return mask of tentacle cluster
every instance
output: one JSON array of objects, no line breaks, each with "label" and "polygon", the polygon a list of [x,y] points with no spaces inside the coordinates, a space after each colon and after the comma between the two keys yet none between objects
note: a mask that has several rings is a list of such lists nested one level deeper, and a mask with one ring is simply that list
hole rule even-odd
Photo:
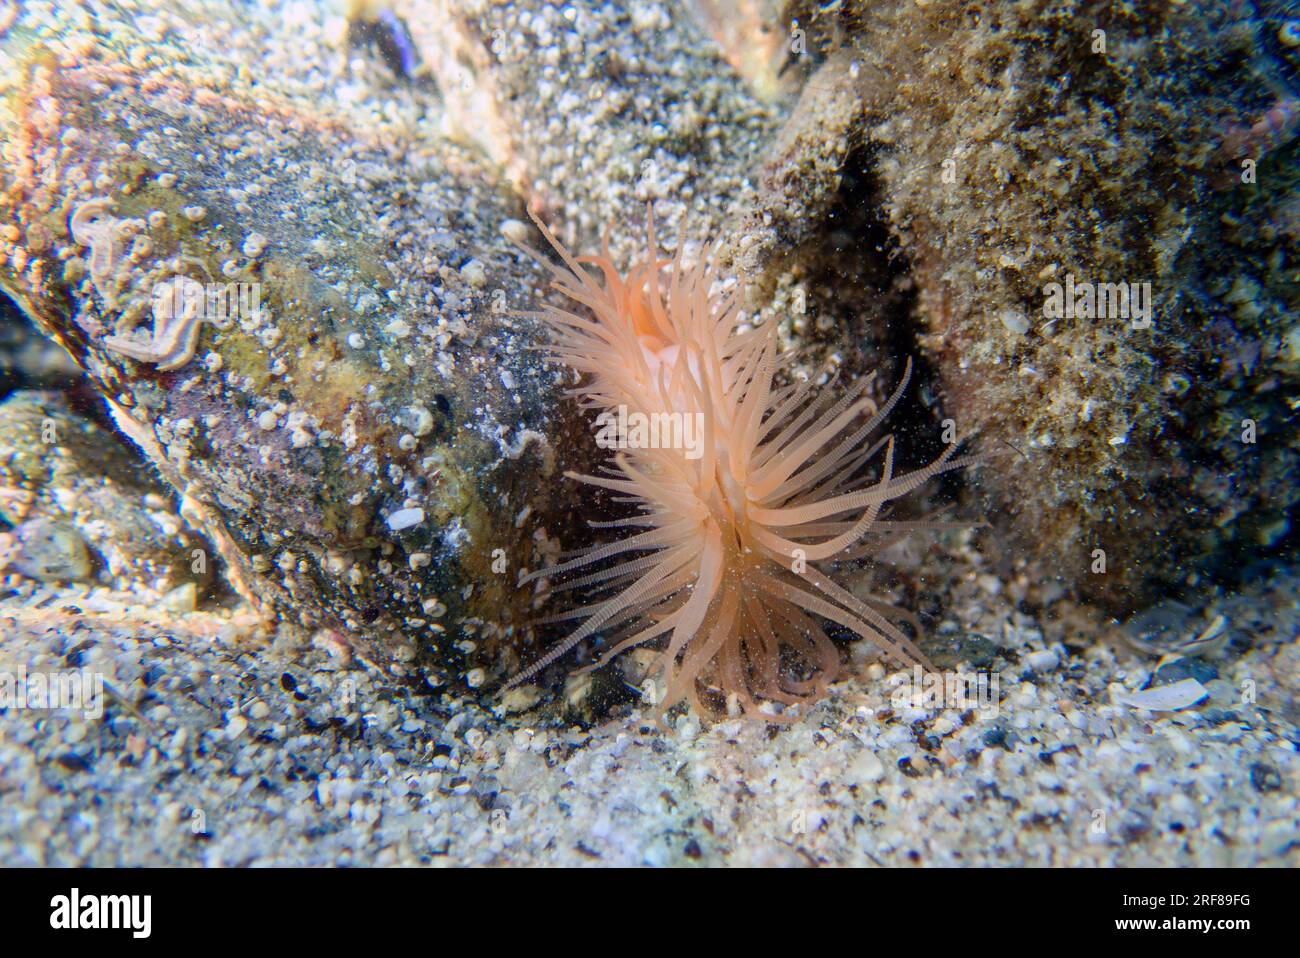
[{"label": "tentacle cluster", "polygon": [[[574,393],[584,406],[611,413],[697,416],[703,446],[692,455],[677,447],[620,449],[600,475],[567,474],[575,480],[612,491],[637,507],[636,515],[601,525],[627,534],[529,577],[570,577],[555,589],[584,591],[586,602],[547,621],[579,621],[575,630],[508,684],[521,683],[589,637],[612,631],[611,647],[591,669],[630,649],[658,641],[663,680],[658,715],[685,699],[707,715],[700,690],[714,689],[731,709],[754,715],[765,701],[790,705],[817,701],[840,672],[840,652],[826,633],[828,621],[873,642],[901,664],[929,666],[924,656],[897,623],[901,612],[878,600],[856,596],[823,571],[831,561],[867,556],[914,529],[943,523],[901,522],[881,517],[888,504],[943,472],[964,464],[952,444],[938,461],[909,473],[896,470],[894,437],[876,436],[907,385],[912,367],[883,406],[871,399],[874,375],[847,386],[791,381],[771,324],[750,328],[741,323],[741,287],[722,276],[709,249],[692,265],[660,257],[651,225],[646,256],[622,276],[607,257],[575,258],[539,223],[564,265],[551,265],[555,286],[573,305],[534,312],[551,330],[550,355],[586,376]],[[778,721],[792,717],[769,707],[762,718]]]}]

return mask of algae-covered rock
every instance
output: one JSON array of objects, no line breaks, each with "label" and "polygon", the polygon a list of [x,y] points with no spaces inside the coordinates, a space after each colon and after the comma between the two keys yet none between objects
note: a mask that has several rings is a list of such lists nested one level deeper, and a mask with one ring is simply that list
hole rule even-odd
[{"label": "algae-covered rock", "polygon": [[285,24],[298,7],[230,12],[219,4],[195,3],[133,16],[74,8],[23,10],[3,38],[4,88],[0,92],[0,220],[6,222],[0,285],[86,368],[124,432],[141,446],[204,522],[245,593],[311,629],[331,629],[385,661],[426,654],[435,674],[454,664],[458,681],[480,655],[491,666],[532,596],[513,585],[570,486],[551,483],[555,375],[539,367],[529,324],[507,311],[532,302],[542,272],[510,241],[527,235],[521,206],[487,164],[438,136],[439,106],[426,85],[408,84],[354,45],[341,18]]},{"label": "algae-covered rock", "polygon": [[1293,64],[1279,60],[1278,17],[1252,17],[1253,5],[1050,3],[971,5],[940,2],[793,4],[786,13],[807,28],[816,58],[858,80],[864,119],[853,135],[870,145],[879,179],[878,195],[916,284],[926,357],[937,366],[959,431],[979,433],[990,466],[976,473],[991,495],[990,518],[1008,513],[1019,536],[1005,548],[1058,559],[1062,575],[1118,612],[1139,607],[1154,595],[1223,573],[1283,541],[1300,498],[1294,425],[1300,305],[1295,278],[1295,130],[1300,111]]}]

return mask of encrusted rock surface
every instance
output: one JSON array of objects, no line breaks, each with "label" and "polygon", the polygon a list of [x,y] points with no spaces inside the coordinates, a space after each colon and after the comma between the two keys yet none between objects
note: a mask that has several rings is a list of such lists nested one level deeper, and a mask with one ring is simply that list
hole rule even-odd
[{"label": "encrusted rock surface", "polygon": [[[1295,281],[1296,131],[1300,110],[1293,58],[1272,34],[1285,26],[1280,4],[1267,18],[1252,5],[1138,4],[1119,10],[1093,2],[998,4],[938,3],[790,4],[829,69],[857,76],[865,118],[854,134],[872,145],[882,203],[916,286],[924,352],[942,377],[947,409],[963,433],[977,432],[992,466],[976,473],[991,494],[990,518],[1011,517],[1015,548],[1059,557],[1058,573],[1115,612],[1127,614],[1169,589],[1197,592],[1206,578],[1229,581],[1256,557],[1284,547],[1300,501],[1294,398],[1300,385],[1300,302]],[[1131,315],[1048,316],[1049,283],[1067,285],[1069,277],[1082,284],[1148,284],[1153,310],[1148,327]]]},{"label": "encrusted rock surface", "polygon": [[[507,313],[532,302],[542,273],[510,240],[528,236],[521,205],[481,160],[437,134],[441,107],[428,86],[395,77],[370,47],[354,44],[341,17],[318,23],[293,4],[231,16],[221,4],[191,3],[134,16],[28,4],[3,38],[5,88],[0,94],[5,169],[0,180],[0,213],[6,221],[4,289],[82,364],[113,407],[118,423],[203,516],[249,596],[311,629],[334,629],[382,659],[427,656],[434,680],[462,681],[476,669],[473,652],[499,668],[499,642],[526,611],[529,595],[513,584],[571,487],[546,481],[554,468],[553,439],[563,434],[554,373],[540,369],[529,323]],[[158,293],[229,290],[227,300],[157,299]]]},{"label": "encrusted rock surface", "polygon": [[752,94],[686,12],[669,4],[651,2],[623,7],[595,2],[498,4],[482,0],[409,0],[400,4],[444,94],[451,119],[508,170],[539,211],[558,213],[565,227],[561,238],[576,248],[593,251],[608,232],[616,259],[644,246],[644,207],[654,206],[664,240],[673,242],[680,227],[713,238],[733,211],[754,201],[755,187],[748,174],[780,122],[775,110]]},{"label": "encrusted rock surface", "polygon": [[[1288,95],[1253,26],[1190,5],[803,3],[695,0],[685,5],[405,0],[316,4],[130,0],[108,7],[31,0],[0,11],[0,288],[84,367],[118,423],[179,494],[179,507],[95,421],[51,394],[15,393],[0,410],[0,673],[85,671],[105,679],[103,715],[30,706],[0,709],[0,861],[21,864],[790,864],[1293,865],[1300,856],[1296,580],[1282,568],[1246,561],[1284,542],[1293,505],[1297,208]],[[560,471],[586,468],[593,447],[556,371],[539,366],[530,319],[545,274],[512,242],[538,244],[526,208],[545,215],[578,252],[595,252],[606,229],[617,261],[642,244],[648,207],[668,248],[710,236],[751,285],[751,304],[806,361],[893,374],[912,352],[920,381],[902,438],[923,448],[945,415],[982,437],[992,533],[953,533],[892,546],[886,596],[934,626],[924,648],[941,669],[981,669],[1001,682],[993,711],[917,706],[894,696],[908,682],[856,644],[828,698],[784,731],[675,713],[669,734],[651,727],[634,654],[595,674],[490,700],[484,693],[546,637],[522,628],[537,598],[518,572],[579,543],[591,509]],[[1160,308],[1153,331],[1036,321],[1044,283],[1073,270],[1079,279],[1152,280]],[[154,303],[154,290],[257,283],[257,310],[205,318],[184,298]],[[1194,679],[1205,696],[1172,712],[1133,707],[1150,690]],[[1167,601],[1122,628],[1075,599],[1070,583],[1127,611],[1159,595]],[[198,547],[246,599],[206,592],[191,563]],[[1210,558],[1246,569],[1244,591],[1209,587]],[[1242,150],[1260,153],[1258,185],[1227,182]],[[1101,538],[1113,570],[1099,581],[1081,561]],[[1251,81],[1203,89],[1211,61]],[[1257,444],[1234,443],[1243,418],[1259,424]],[[1093,21],[1107,29],[1108,54],[1091,52]],[[20,381],[45,384],[37,362]]]}]

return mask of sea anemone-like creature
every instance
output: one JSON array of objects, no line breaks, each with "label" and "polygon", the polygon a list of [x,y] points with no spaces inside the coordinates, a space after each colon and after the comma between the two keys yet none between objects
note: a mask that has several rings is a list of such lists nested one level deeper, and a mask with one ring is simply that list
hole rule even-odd
[{"label": "sea anemone-like creature", "polygon": [[[586,377],[571,393],[606,422],[660,425],[618,436],[617,451],[602,475],[567,474],[569,478],[614,492],[639,508],[633,516],[593,526],[625,530],[626,536],[531,574],[529,580],[583,571],[557,588],[590,590],[589,602],[545,621],[581,620],[581,625],[505,686],[514,687],[599,631],[616,630],[611,647],[591,669],[634,647],[662,642],[657,718],[684,699],[703,715],[738,711],[770,721],[792,721],[794,716],[764,703],[812,704],[841,672],[840,653],[822,623],[831,622],[869,640],[902,665],[930,668],[926,658],[894,620],[911,618],[878,599],[857,597],[825,571],[829,562],[863,557],[917,528],[944,524],[882,519],[886,505],[963,462],[952,443],[938,460],[913,472],[896,472],[894,437],[871,438],[897,403],[910,376],[910,362],[901,384],[881,407],[870,396],[874,374],[840,392],[834,379],[826,386],[792,379],[771,322],[752,328],[742,323],[740,282],[727,288],[711,247],[693,264],[660,255],[650,221],[646,256],[622,276],[610,260],[607,242],[600,257],[573,257],[539,220],[537,224],[564,263],[548,264],[554,285],[576,308],[547,307],[534,313],[550,330],[549,355]],[[713,690],[711,707],[701,704],[702,690]]]}]

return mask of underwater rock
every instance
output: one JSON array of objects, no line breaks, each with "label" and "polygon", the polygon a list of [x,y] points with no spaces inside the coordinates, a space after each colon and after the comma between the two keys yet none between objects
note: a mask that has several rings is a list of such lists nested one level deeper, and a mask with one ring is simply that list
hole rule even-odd
[{"label": "underwater rock", "polygon": [[190,4],[194,18],[160,6],[148,16],[25,8],[1,40],[7,86],[0,91],[0,220],[6,221],[0,286],[86,369],[124,432],[139,444],[202,522],[245,596],[311,630],[328,630],[381,661],[403,663],[422,655],[436,681],[481,685],[484,668],[499,670],[513,626],[528,610],[532,591],[514,587],[519,570],[548,548],[545,520],[571,510],[571,484],[552,483],[553,441],[569,426],[555,419],[557,374],[540,368],[528,322],[507,312],[533,301],[542,273],[507,237],[520,236],[522,207],[476,155],[439,137],[440,107],[427,86],[398,82],[377,57],[369,70],[340,17],[319,23],[292,4],[231,11],[218,4]]},{"label": "underwater rock", "polygon": [[964,664],[976,669],[986,669],[992,666],[998,654],[998,645],[985,636],[959,631],[940,629],[929,640],[926,646],[927,655],[936,667],[945,670],[955,670]]},{"label": "underwater rock", "polygon": [[705,31],[716,43],[727,62],[761,100],[774,101],[797,85],[798,76],[786,73],[788,52],[792,38],[778,27],[782,0],[689,0],[681,5],[696,17]]},{"label": "underwater rock", "polygon": [[777,127],[776,111],[754,96],[682,7],[650,1],[627,9],[588,0],[559,5],[533,0],[505,5],[482,0],[403,0],[394,7],[403,14],[446,102],[450,127],[477,143],[502,167],[536,212],[559,215],[561,240],[574,249],[595,250],[608,232],[616,262],[643,248],[645,207],[652,204],[663,242],[671,249],[681,226],[692,239],[717,236],[724,221],[754,197],[750,173]]},{"label": "underwater rock", "polygon": [[1151,679],[1151,686],[1154,687],[1176,683],[1190,678],[1208,686],[1211,681],[1219,678],[1218,670],[1214,665],[1197,658],[1180,658],[1167,663],[1156,670]]},{"label": "underwater rock", "polygon": [[[58,393],[21,391],[0,403],[0,517],[11,526],[17,552],[7,568],[44,581],[91,581],[102,564],[107,579],[120,588],[132,582],[160,594],[185,584],[206,589],[212,579],[216,558],[210,545],[188,528],[173,499],[120,438],[71,409]],[[99,557],[93,561],[87,546]]]},{"label": "underwater rock", "polygon": [[[1141,5],[1123,13],[1089,2],[1005,4],[977,8],[941,0],[931,3],[790,4],[826,70],[846,61],[859,80],[865,120],[853,134],[871,145],[883,204],[917,287],[925,356],[937,367],[959,433],[978,433],[990,466],[975,472],[990,497],[989,518],[1010,514],[1014,548],[1058,560],[1059,574],[1117,613],[1139,610],[1161,591],[1223,576],[1285,540],[1300,502],[1293,409],[1300,380],[1300,288],[1294,283],[1296,175],[1294,71],[1276,57],[1267,22],[1249,19],[1250,5]],[[1221,174],[1228,159],[1234,175],[1227,191]]]},{"label": "underwater rock", "polygon": [[[559,236],[570,248],[595,251],[606,238],[615,263],[644,251],[646,210],[652,214],[660,243],[672,252],[680,241],[717,243],[720,262],[743,273],[751,288],[751,305],[766,315],[800,313],[808,293],[795,281],[805,265],[789,258],[821,230],[844,181],[849,137],[863,110],[856,83],[829,70],[784,109],[776,101],[771,64],[779,66],[787,32],[769,24],[745,56],[733,43],[718,47],[739,22],[756,23],[757,10],[734,11],[721,4],[699,7],[649,2],[628,10],[590,0],[558,6],[539,0],[504,5],[478,0],[399,0],[393,7],[402,12],[444,98],[448,125],[460,138],[476,143],[503,169],[534,211],[555,221]],[[748,86],[725,59],[744,59],[755,56]],[[849,316],[849,308],[823,303],[833,321]],[[817,249],[804,251],[805,257],[822,262]]]},{"label": "underwater rock", "polygon": [[84,540],[76,530],[66,523],[44,518],[38,518],[19,524],[12,534],[13,542],[11,555],[5,567],[26,576],[45,582],[87,581],[92,578],[93,566]]}]

